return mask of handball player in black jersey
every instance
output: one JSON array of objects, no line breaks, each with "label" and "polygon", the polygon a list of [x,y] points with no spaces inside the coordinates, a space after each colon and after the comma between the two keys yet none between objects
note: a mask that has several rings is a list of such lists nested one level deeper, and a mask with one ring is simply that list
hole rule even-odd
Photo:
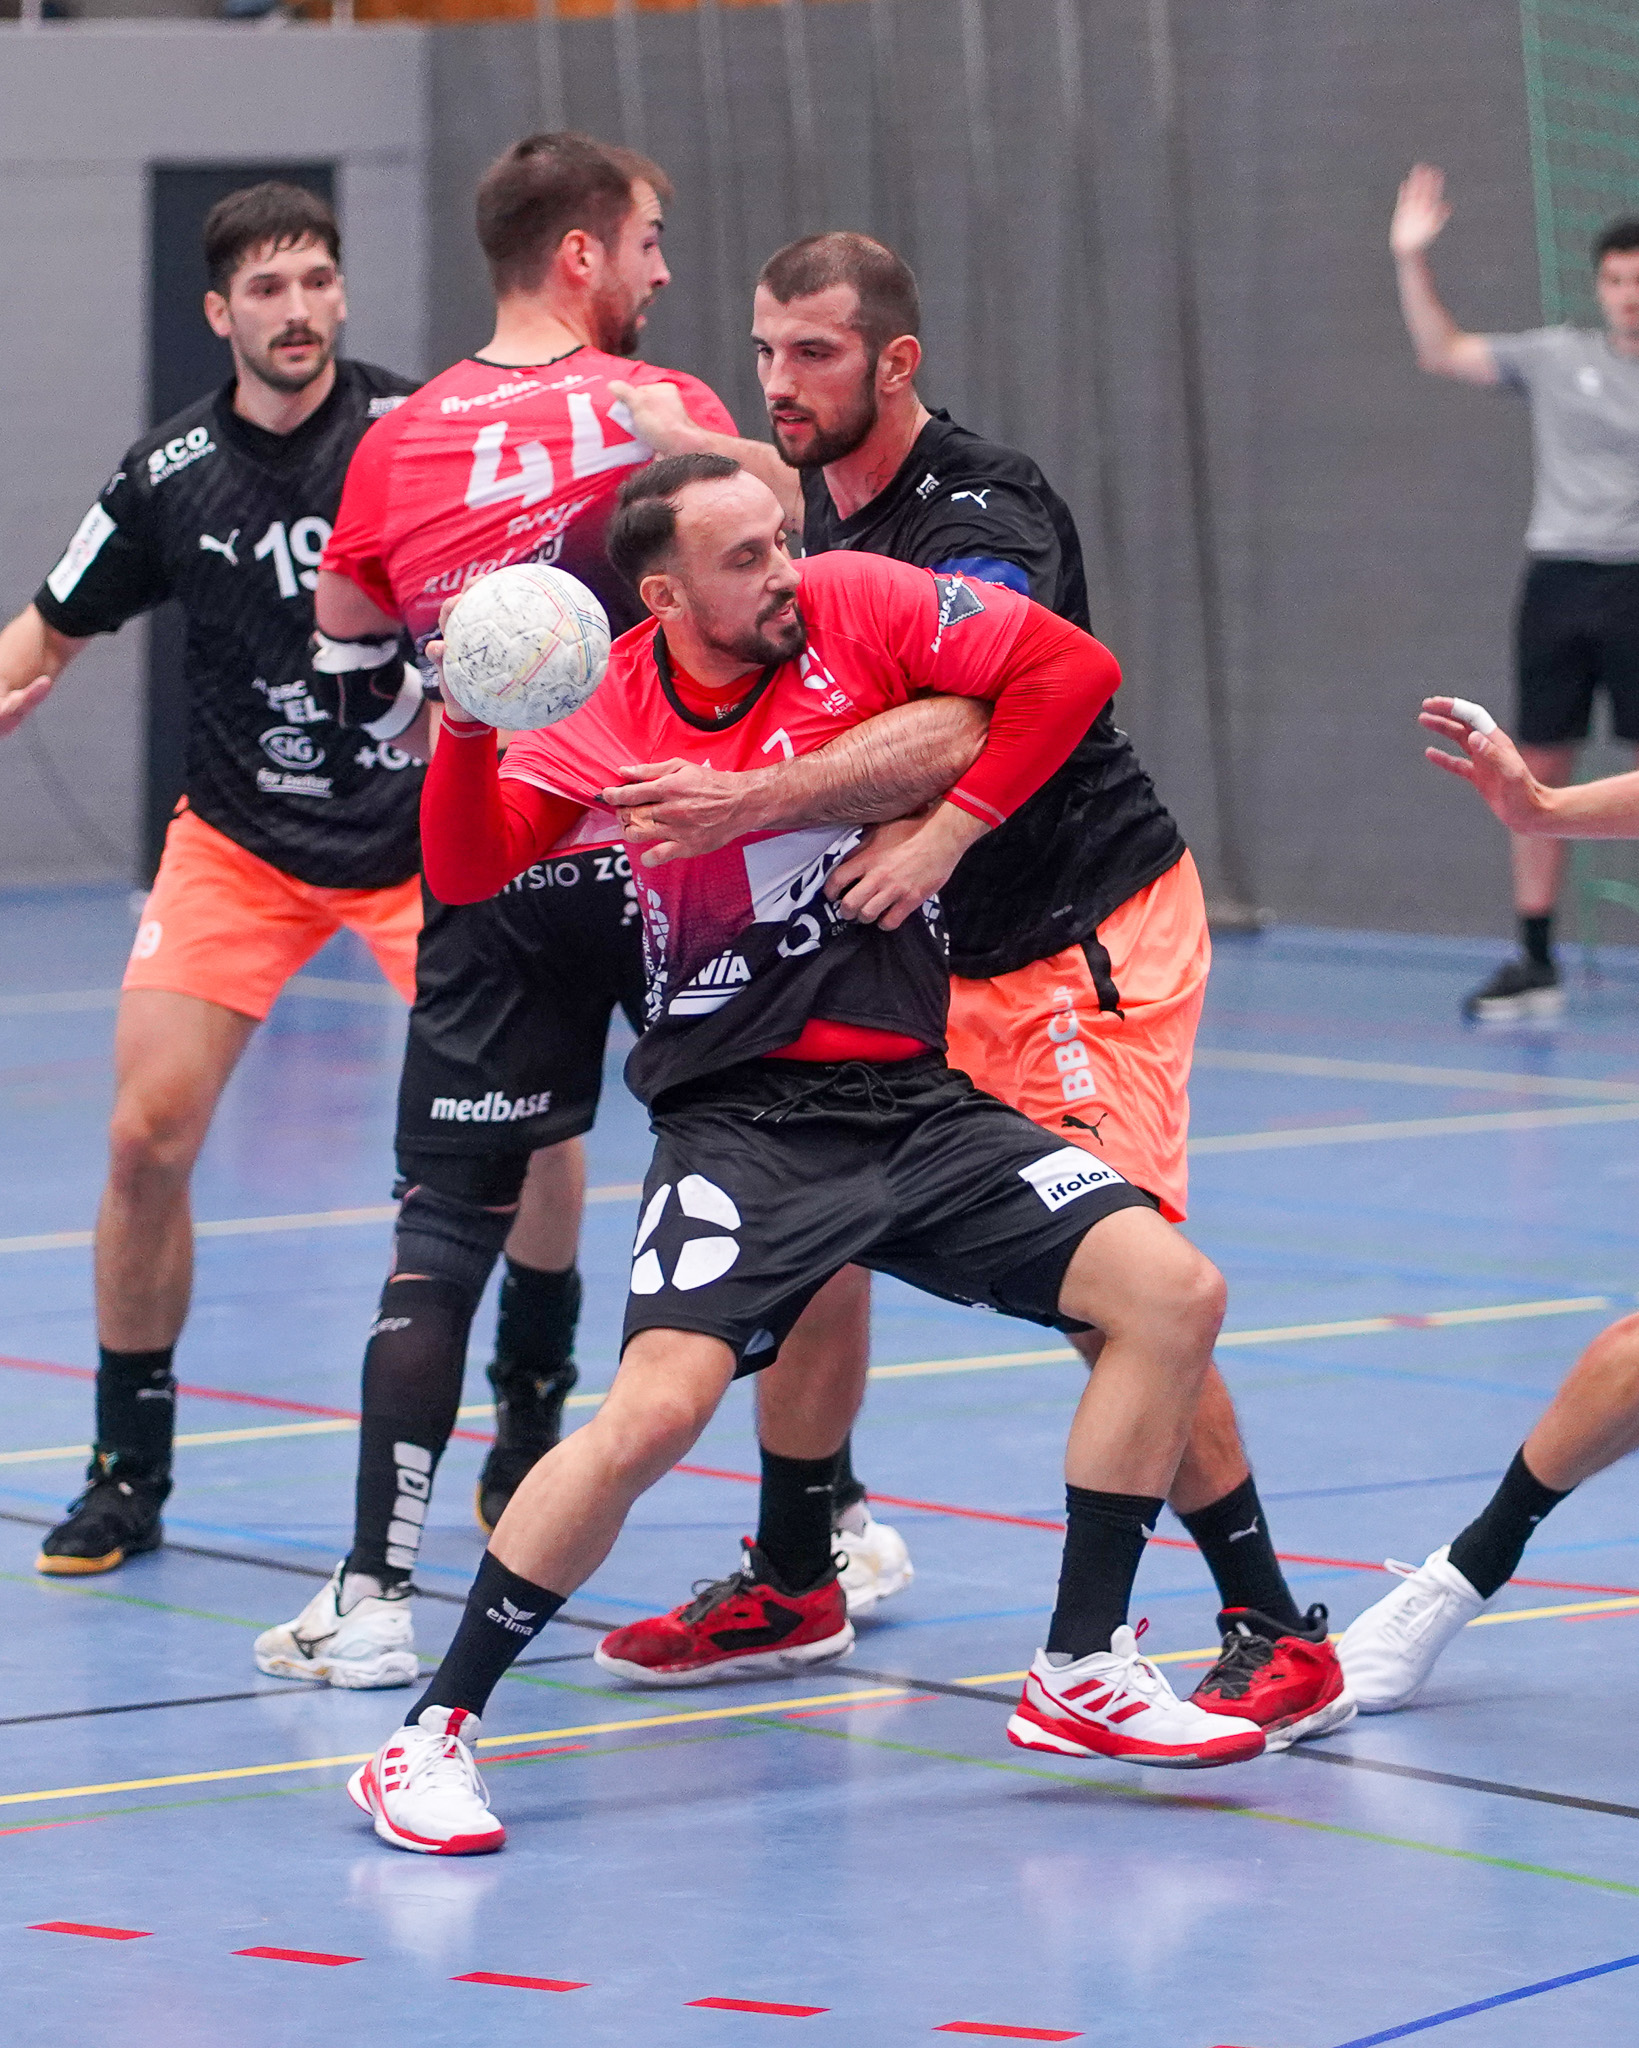
[{"label": "handball player in black jersey", "polygon": [[170,1490],[175,1400],[173,1353],[187,1313],[192,1269],[191,1172],[224,1084],[285,982],[341,927],[357,931],[398,993],[412,997],[419,904],[418,765],[400,745],[421,694],[412,686],[379,707],[367,731],[343,733],[318,700],[309,655],[315,577],[352,452],[367,429],[416,387],[385,369],[335,356],[346,311],[335,216],[303,189],[270,181],[226,196],[205,221],[206,320],[233,352],[234,380],[134,443],[31,603],[0,634],[0,734],[28,715],[87,641],[174,597],[185,611],[188,702],[185,787],[125,973],[115,1031],[116,1094],[110,1129],[110,1167],[95,1231],[98,1357],[95,1442],[86,1491],[43,1541],[37,1569],[56,1575],[101,1573],[162,1542],[161,1506]]},{"label": "handball player in black jersey", "polygon": [[[941,896],[951,956],[950,1060],[981,1086],[1148,1189],[1169,1221],[1183,1221],[1187,1198],[1188,1075],[1211,953],[1199,881],[1181,834],[1107,705],[1046,785],[965,856]],[[1032,460],[923,407],[917,393],[919,307],[914,275],[891,250],[863,235],[830,232],[790,244],[763,266],[752,328],[775,441],[801,480],[804,553],[866,551],[1020,590],[1086,630],[1090,624],[1081,549],[1072,515]],[[827,1607],[826,1551],[840,1540],[855,1577],[891,1595],[912,1576],[901,1540],[873,1518],[845,1436],[865,1392],[870,1278],[853,1268],[826,1291],[834,1342],[826,1349],[789,1348],[757,1384],[763,1483],[758,1535],[744,1568],[672,1614],[616,1630],[599,1649],[600,1662],[636,1683],[685,1684],[798,1664],[788,1647],[727,1642],[723,1610]],[[1220,1591],[1223,1654],[1196,1694],[1200,1704],[1259,1721],[1275,1747],[1337,1727],[1354,1712],[1320,1607],[1298,1611],[1276,1557],[1226,1385],[1213,1365],[1169,1500],[1202,1550]],[[694,771],[623,792],[630,803],[655,805],[628,843],[665,838],[680,853],[706,846],[721,790]],[[678,451],[707,444],[660,392],[641,394],[638,416],[650,440]],[[840,1440],[828,1532],[823,1519],[826,1449]],[[1103,1341],[1094,1333],[1071,1338],[1091,1366]]]}]

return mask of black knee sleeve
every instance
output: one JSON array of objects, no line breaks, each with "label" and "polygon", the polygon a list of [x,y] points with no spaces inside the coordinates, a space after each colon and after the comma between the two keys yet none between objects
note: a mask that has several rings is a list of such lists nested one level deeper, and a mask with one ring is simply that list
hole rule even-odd
[{"label": "black knee sleeve", "polygon": [[475,1308],[514,1221],[513,1210],[489,1208],[418,1182],[403,1197],[395,1234],[394,1273],[443,1280],[467,1293]]}]

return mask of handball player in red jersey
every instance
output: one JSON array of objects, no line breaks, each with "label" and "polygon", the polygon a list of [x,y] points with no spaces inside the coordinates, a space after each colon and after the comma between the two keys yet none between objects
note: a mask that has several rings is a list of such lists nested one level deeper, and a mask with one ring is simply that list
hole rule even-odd
[{"label": "handball player in red jersey", "polygon": [[970,697],[993,706],[982,751],[915,831],[877,849],[819,814],[641,874],[648,1026],[626,1069],[657,1134],[633,1251],[621,1366],[601,1408],[525,1477],[493,1533],[451,1648],[409,1718],[348,1787],[388,1843],[424,1853],[477,1854],[502,1845],[469,1750],[494,1684],[604,1558],[635,1499],[688,1452],[734,1377],[771,1364],[808,1301],[849,1262],[890,1272],[933,1293],[1065,1329],[1099,1328],[1107,1341],[1071,1424],[1068,1474],[1112,1514],[1080,1518],[1068,1530],[1053,1631],[1072,1650],[1038,1655],[1008,1733],[1023,1746],[1182,1768],[1245,1760],[1265,1747],[1257,1725],[1178,1701],[1125,1622],[1138,1556],[1126,1510],[1159,1512],[1185,1442],[1223,1310],[1222,1280],[1138,1187],[981,1091],[944,1061],[948,973],[936,895],[960,859],[1057,769],[1120,680],[1113,658],[1091,637],[1011,590],[852,553],[794,566],[783,544],[785,512],[770,490],[728,457],[700,454],[661,459],[624,486],[608,549],[655,616],[618,642],[601,687],[581,712],[498,755],[489,727],[447,717],[422,808],[428,879],[443,898],[477,900],[578,829],[632,765],[669,758],[746,767],[776,751],[796,757],[922,691]]}]

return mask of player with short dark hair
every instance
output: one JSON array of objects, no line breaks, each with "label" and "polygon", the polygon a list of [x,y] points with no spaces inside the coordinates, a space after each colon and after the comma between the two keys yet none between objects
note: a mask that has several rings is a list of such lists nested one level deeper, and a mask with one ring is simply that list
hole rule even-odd
[{"label": "player with short dark hair", "polygon": [[[1509,335],[1463,332],[1437,295],[1427,254],[1451,215],[1440,170],[1420,163],[1400,186],[1390,229],[1402,313],[1423,371],[1526,398],[1531,408],[1535,485],[1516,620],[1519,745],[1533,773],[1547,786],[1569,784],[1598,692],[1608,695],[1615,737],[1639,747],[1639,219],[1613,221],[1593,242],[1592,257],[1603,331],[1560,324]],[[1560,1014],[1564,1000],[1552,951],[1552,924],[1566,859],[1558,841],[1515,834],[1510,847],[1521,950],[1464,999],[1464,1014],[1479,1021],[1506,1022]]]},{"label": "player with short dark hair", "polygon": [[[1169,1220],[1182,1221],[1187,1199],[1188,1076],[1211,952],[1199,882],[1181,835],[1106,705],[1041,789],[966,855],[941,895],[951,948],[950,1059],[979,1085],[1150,1191]],[[1070,512],[1028,456],[985,440],[918,400],[915,278],[892,252],[856,233],[810,237],[769,259],[756,290],[754,337],[776,442],[803,480],[805,549],[865,551],[1019,590],[1085,630],[1090,623],[1079,539]],[[831,1596],[824,1569],[832,1542],[847,1551],[852,1614],[900,1590],[912,1574],[901,1538],[874,1519],[846,1437],[863,1395],[867,1360],[868,1276],[855,1272],[832,1287],[838,1341],[817,1358],[782,1358],[757,1386],[763,1483],[758,1532],[741,1569],[672,1613],[612,1631],[596,1653],[602,1666],[639,1684],[691,1684],[794,1663],[784,1641],[753,1642],[724,1625],[724,1613],[822,1615]],[[1220,1590],[1223,1653],[1196,1693],[1199,1704],[1260,1722],[1273,1748],[1338,1727],[1353,1711],[1320,1606],[1299,1612],[1276,1557],[1226,1386],[1213,1366],[1168,1497],[1199,1545]],[[628,844],[666,836],[669,854],[716,842],[713,807],[728,800],[744,824],[760,820],[727,778],[690,770],[616,792],[645,811]],[[879,283],[904,332],[875,342],[866,301]],[[825,1524],[824,1455],[840,1441],[830,1505],[835,1531]],[[682,438],[658,396],[650,437]],[[1097,1332],[1071,1338],[1089,1366],[1101,1355]],[[1070,1491],[1068,1514],[1109,1514]]]},{"label": "player with short dark hair", "polygon": [[1222,1278],[1121,1174],[978,1090],[942,1057],[949,979],[935,898],[959,859],[1058,767],[1120,681],[1114,658],[1091,637],[1010,589],[840,551],[795,566],[783,547],[784,511],[764,484],[705,455],[678,455],[635,480],[629,502],[664,494],[677,514],[673,539],[651,532],[639,591],[653,622],[622,637],[595,695],[566,721],[515,740],[500,768],[489,727],[448,718],[423,805],[429,879],[442,896],[475,899],[575,826],[633,757],[757,764],[773,749],[803,760],[831,737],[922,691],[969,697],[993,707],[979,757],[909,834],[875,846],[833,821],[737,835],[713,851],[646,870],[640,883],[647,950],[646,1029],[626,1067],[656,1134],[633,1251],[621,1366],[597,1414],[534,1467],[496,1527],[450,1649],[406,1725],[355,1776],[348,1790],[390,1845],[437,1854],[481,1853],[502,1844],[468,1749],[494,1684],[611,1548],[630,1505],[698,1439],[732,1378],[771,1365],[806,1305],[843,1266],[863,1261],[935,1293],[1065,1329],[1097,1326],[1107,1342],[1072,1424],[1068,1471],[1102,1511],[1070,1522],[1053,1631],[1067,1655],[1038,1655],[1008,1733],[1023,1746],[1180,1768],[1244,1760],[1265,1747],[1258,1725],[1178,1701],[1125,1622],[1144,1527],[1171,1481],[1223,1310]]},{"label": "player with short dark hair", "polygon": [[375,366],[335,357],[346,308],[335,217],[318,197],[272,181],[226,196],[206,218],[207,321],[233,352],[233,380],[134,442],[32,603],[0,633],[0,733],[21,721],[87,641],[174,597],[186,613],[187,750],[185,786],[123,980],[115,1034],[116,1093],[95,1252],[99,1349],[94,1450],[85,1493],[43,1541],[37,1568],[54,1575],[101,1573],[162,1542],[161,1507],[171,1487],[175,1349],[188,1309],[192,1260],[189,1177],[224,1084],[285,982],[341,927],[359,933],[398,992],[412,996],[419,905],[418,766],[399,746],[420,691],[400,702],[405,663],[396,639],[385,660],[398,679],[366,731],[342,732],[322,703],[309,656],[314,586],[350,456],[371,423],[399,405],[414,383]]}]

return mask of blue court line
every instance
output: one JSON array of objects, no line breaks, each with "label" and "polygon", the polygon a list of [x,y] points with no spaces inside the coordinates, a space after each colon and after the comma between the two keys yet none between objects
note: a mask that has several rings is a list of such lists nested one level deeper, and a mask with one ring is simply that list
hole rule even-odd
[{"label": "blue court line", "polygon": [[1456,2020],[1570,1985],[1639,1965],[1639,1954],[1626,1957],[1516,1989],[1340,2044],[1337,2048],[1372,2048]]},{"label": "blue court line", "polygon": [[1344,1486],[1265,1493],[1260,1496],[1266,1503],[1372,1494],[1479,1481],[1496,1481],[1503,1476],[1501,1469],[1487,1471],[1404,1480],[1395,1482],[1375,1482]]}]

